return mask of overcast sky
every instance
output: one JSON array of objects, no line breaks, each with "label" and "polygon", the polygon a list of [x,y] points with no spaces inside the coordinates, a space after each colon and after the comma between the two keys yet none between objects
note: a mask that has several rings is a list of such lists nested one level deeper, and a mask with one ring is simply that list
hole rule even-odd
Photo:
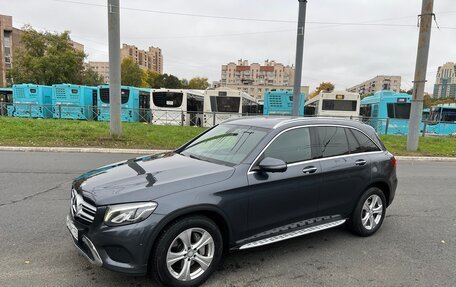
[{"label": "overcast sky", "polygon": [[[120,0],[121,7],[134,8],[121,10],[121,42],[133,44],[145,50],[150,46],[161,47],[164,58],[164,72],[188,79],[197,76],[207,77],[211,81],[220,80],[221,64],[242,59],[261,63],[267,59],[294,65],[296,38],[296,24],[298,13],[298,0],[230,0],[224,1],[200,0]],[[402,89],[408,89],[412,87],[418,37],[417,18],[421,8],[421,0],[309,0],[307,6],[307,22],[305,36],[302,84],[314,87],[323,81],[335,82],[336,89],[344,89],[380,74],[402,75]],[[38,29],[45,29],[58,32],[69,30],[73,39],[84,44],[89,60],[107,61],[107,15],[106,0],[73,0],[80,3],[60,2],[65,0],[0,0],[0,14],[13,15],[13,25],[17,27],[29,24]],[[448,61],[456,62],[456,0],[436,0],[434,7],[438,25],[443,28],[432,30],[426,90],[432,93],[437,67]],[[284,21],[247,21],[154,13],[150,10],[158,11],[231,17],[278,20]],[[416,26],[348,25],[320,24],[311,22],[383,24],[403,24]]]}]

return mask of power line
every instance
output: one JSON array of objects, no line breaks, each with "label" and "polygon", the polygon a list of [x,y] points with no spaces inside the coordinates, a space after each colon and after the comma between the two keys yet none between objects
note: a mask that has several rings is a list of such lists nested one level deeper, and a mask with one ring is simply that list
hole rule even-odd
[{"label": "power line", "polygon": [[183,35],[179,36],[151,37],[123,37],[126,39],[171,39],[192,38],[203,38],[224,37],[243,36],[247,35],[266,34],[278,33],[289,32],[295,31],[292,29],[286,29],[282,30],[262,31],[253,32],[237,33],[218,34],[206,35]]},{"label": "power line", "polygon": [[[220,19],[232,20],[247,21],[266,22],[283,23],[291,23],[296,24],[297,22],[293,20],[269,19],[254,18],[250,18],[227,16],[214,15],[176,12],[156,10],[128,7],[121,6],[120,9],[123,10],[135,11],[152,13],[170,15],[184,16],[205,18]],[[307,21],[306,24],[331,25],[343,25],[352,26],[356,25],[365,26],[379,26],[402,27],[416,27],[416,25],[406,24],[375,23],[357,22],[329,22],[311,21]],[[107,6],[103,4],[99,4],[91,3],[69,0],[55,0],[53,1],[64,3],[69,3],[74,4],[83,5],[106,8]],[[392,20],[409,18],[417,16],[407,16],[405,17],[392,18],[382,19],[385,20]],[[445,11],[437,14],[447,14],[456,13],[456,11]],[[456,29],[456,27],[439,27],[445,29]]]}]

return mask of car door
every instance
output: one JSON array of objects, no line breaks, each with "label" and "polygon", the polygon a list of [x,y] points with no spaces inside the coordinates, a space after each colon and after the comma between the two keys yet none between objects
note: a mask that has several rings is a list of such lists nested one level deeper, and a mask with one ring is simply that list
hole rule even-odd
[{"label": "car door", "polygon": [[320,172],[321,168],[318,162],[312,161],[314,157],[313,148],[316,139],[309,128],[301,127],[286,130],[274,138],[254,164],[255,167],[263,158],[269,157],[281,159],[288,163],[286,172],[269,173],[257,171],[248,173],[249,191],[249,209],[248,218],[250,234],[254,235],[267,230],[314,217],[317,210],[318,191],[321,179]]},{"label": "car door", "polygon": [[[320,141],[321,161],[321,172],[323,179],[318,201],[318,216],[330,216],[339,215],[344,218],[351,213],[356,204],[358,199],[367,183],[371,180],[371,165],[369,155],[362,147],[361,142],[361,136],[368,138],[359,131],[342,127],[332,126],[330,127],[317,127],[318,137]],[[355,136],[354,131],[359,138]]]}]

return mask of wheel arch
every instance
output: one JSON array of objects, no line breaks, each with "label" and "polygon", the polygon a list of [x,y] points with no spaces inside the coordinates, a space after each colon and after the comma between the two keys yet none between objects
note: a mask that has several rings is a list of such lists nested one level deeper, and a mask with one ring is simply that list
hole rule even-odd
[{"label": "wheel arch", "polygon": [[204,216],[212,220],[218,227],[222,235],[223,243],[223,248],[224,252],[229,251],[229,246],[230,238],[232,238],[231,229],[227,218],[220,209],[212,205],[205,205],[201,206],[196,206],[190,207],[183,209],[178,210],[170,214],[162,220],[156,227],[154,232],[149,240],[148,253],[148,263],[150,262],[150,258],[152,255],[154,246],[155,246],[157,238],[158,238],[166,227],[175,222],[183,218],[191,216],[198,216],[196,215]]},{"label": "wheel arch", "polygon": [[379,180],[371,183],[367,186],[366,187],[364,191],[368,190],[369,188],[376,187],[380,189],[384,192],[385,198],[386,198],[387,206],[391,205],[390,204],[391,189],[389,185],[386,181]]}]

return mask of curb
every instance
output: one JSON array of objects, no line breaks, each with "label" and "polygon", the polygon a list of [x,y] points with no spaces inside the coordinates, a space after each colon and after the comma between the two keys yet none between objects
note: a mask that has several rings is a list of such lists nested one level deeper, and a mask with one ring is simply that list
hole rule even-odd
[{"label": "curb", "polygon": [[79,153],[98,153],[129,154],[154,154],[164,152],[168,152],[172,150],[145,149],[127,149],[105,148],[99,148],[65,147],[20,147],[0,146],[0,151],[5,151],[28,152],[56,152]]},{"label": "curb", "polygon": [[[20,147],[4,146],[0,146],[0,151],[32,152],[57,152],[80,153],[97,153],[128,154],[153,154],[172,151],[173,150],[146,149],[127,149],[105,148],[93,148],[71,147]],[[421,156],[395,156],[396,160],[415,161],[449,161],[451,162],[456,161],[456,157],[431,157]]]}]

